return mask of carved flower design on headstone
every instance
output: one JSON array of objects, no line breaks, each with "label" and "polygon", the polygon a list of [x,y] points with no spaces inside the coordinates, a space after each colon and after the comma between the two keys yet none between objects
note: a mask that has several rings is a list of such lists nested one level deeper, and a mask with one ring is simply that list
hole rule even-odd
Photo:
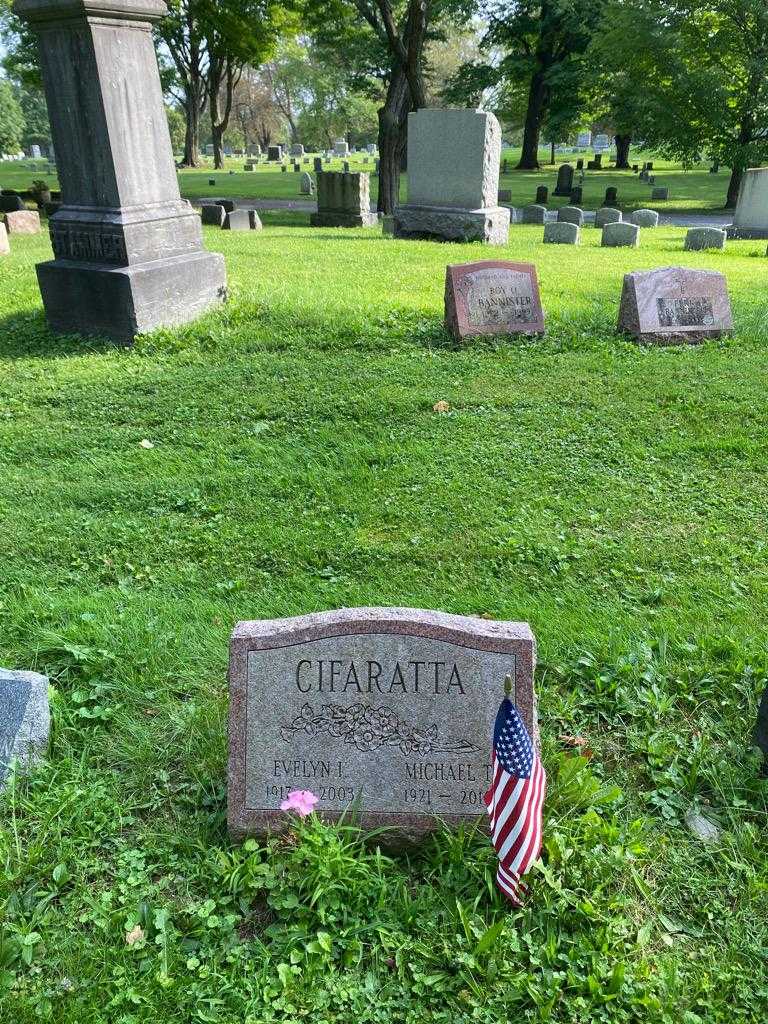
[{"label": "carved flower design on headstone", "polygon": [[428,754],[439,752],[475,752],[480,748],[466,741],[450,742],[439,739],[437,726],[433,724],[425,728],[412,725],[399,719],[395,711],[388,707],[375,707],[363,704],[357,704],[346,707],[334,704],[323,705],[317,712],[306,702],[294,720],[281,726],[281,737],[287,741],[299,732],[313,735],[324,733],[332,737],[338,738],[364,752],[372,751],[384,746],[397,746],[405,754],[413,753]]}]

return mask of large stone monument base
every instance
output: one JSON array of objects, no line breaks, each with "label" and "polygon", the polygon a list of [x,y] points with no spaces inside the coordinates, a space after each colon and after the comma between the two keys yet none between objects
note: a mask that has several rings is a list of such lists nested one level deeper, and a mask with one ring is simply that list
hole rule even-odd
[{"label": "large stone monument base", "polygon": [[168,13],[164,0],[16,0],[14,11],[29,23],[38,40],[42,74],[62,193],[62,205],[49,221],[54,260],[38,266],[38,278],[49,324],[56,331],[104,336],[128,345],[137,334],[186,322],[226,297],[224,258],[204,251],[200,218],[180,196],[151,26]]},{"label": "large stone monument base", "polygon": [[176,326],[193,320],[226,297],[226,275],[223,255],[200,251],[193,253],[130,266],[114,267],[58,259],[37,265],[38,279],[49,325],[56,332],[108,336],[116,342],[129,345],[137,335],[164,326]]},{"label": "large stone monument base", "polygon": [[329,227],[376,227],[379,221],[377,213],[357,213],[351,214],[338,211],[315,212],[310,215],[310,226]]},{"label": "large stone monument base", "polygon": [[745,171],[742,179],[733,223],[726,227],[727,237],[737,239],[768,239],[768,168],[753,168]]},{"label": "large stone monument base", "polygon": [[479,241],[494,245],[507,245],[510,220],[510,209],[502,207],[492,207],[477,209],[464,209],[452,207],[406,204],[396,208],[394,215],[394,236],[398,238],[429,239],[459,242]]}]

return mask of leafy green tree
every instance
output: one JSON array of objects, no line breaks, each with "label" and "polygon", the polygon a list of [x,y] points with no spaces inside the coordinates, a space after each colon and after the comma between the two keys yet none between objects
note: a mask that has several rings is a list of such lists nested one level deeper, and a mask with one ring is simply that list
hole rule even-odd
[{"label": "leafy green tree", "polygon": [[182,152],[184,148],[186,129],[186,119],[183,111],[177,107],[166,105],[166,113],[173,153],[177,153]]},{"label": "leafy green tree", "polygon": [[10,83],[5,79],[0,79],[0,153],[15,154],[21,147],[25,124],[24,118],[21,106]]},{"label": "leafy green tree", "polygon": [[498,59],[464,67],[448,92],[455,99],[476,96],[484,90],[490,90],[495,96],[495,105],[506,123],[523,125],[522,150],[518,169],[537,169],[539,147],[543,131],[551,140],[558,134],[564,135],[578,122],[591,75],[595,72],[586,59],[586,54],[606,0],[515,0],[505,6],[486,0],[485,12],[488,25],[484,40],[484,50],[501,55]]},{"label": "leafy green tree", "polygon": [[760,0],[614,0],[606,16],[598,52],[605,69],[618,75],[631,69],[631,87],[636,91],[636,102],[632,114],[635,130],[648,145],[662,154],[689,163],[697,162],[703,152],[732,169],[725,207],[735,206],[744,169],[768,161],[768,6]]},{"label": "leafy green tree", "polygon": [[246,66],[260,66],[273,55],[281,36],[294,33],[298,26],[295,9],[283,0],[210,0],[204,19],[204,33],[209,60],[208,83],[208,101],[214,150],[214,163],[217,168],[223,167],[223,137],[232,114],[235,90]]},{"label": "leafy green tree", "polygon": [[376,85],[384,96],[377,112],[380,165],[378,209],[391,214],[398,200],[400,172],[405,153],[408,112],[427,106],[428,94],[426,47],[430,39],[438,37],[443,26],[466,22],[475,8],[475,0],[307,0],[305,8],[308,28],[329,53],[334,53],[353,81],[367,80],[369,86]]},{"label": "leafy green tree", "polygon": [[22,142],[25,147],[33,144],[50,145],[51,141],[51,133],[46,102],[43,92],[35,86],[19,86],[17,90],[17,95],[22,111],[25,123],[25,129]]}]

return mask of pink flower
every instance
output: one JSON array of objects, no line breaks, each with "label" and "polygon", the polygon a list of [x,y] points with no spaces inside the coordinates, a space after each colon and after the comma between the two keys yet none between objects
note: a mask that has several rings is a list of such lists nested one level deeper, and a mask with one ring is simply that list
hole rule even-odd
[{"label": "pink flower", "polygon": [[287,799],[281,802],[280,809],[284,811],[296,811],[300,817],[305,817],[312,812],[319,799],[315,794],[308,790],[294,790],[289,792]]}]

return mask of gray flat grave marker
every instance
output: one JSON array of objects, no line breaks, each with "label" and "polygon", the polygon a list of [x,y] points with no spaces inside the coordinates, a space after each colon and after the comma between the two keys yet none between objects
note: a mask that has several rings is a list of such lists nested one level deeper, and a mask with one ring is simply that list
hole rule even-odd
[{"label": "gray flat grave marker", "polygon": [[361,608],[317,613],[289,619],[240,622],[233,631],[230,648],[228,820],[234,838],[288,828],[292,819],[278,808],[291,790],[311,790],[319,799],[317,810],[334,821],[354,803],[363,829],[387,826],[396,830],[381,837],[387,842],[418,841],[443,821],[454,824],[487,820],[482,798],[489,782],[492,727],[508,672],[514,680],[514,698],[531,735],[537,736],[534,688],[535,640],[528,624],[468,618],[436,612],[394,608]]},{"label": "gray flat grave marker", "polygon": [[580,244],[580,227],[578,223],[569,221],[559,221],[545,224],[544,231],[543,242],[550,244],[565,244],[576,245]]}]

